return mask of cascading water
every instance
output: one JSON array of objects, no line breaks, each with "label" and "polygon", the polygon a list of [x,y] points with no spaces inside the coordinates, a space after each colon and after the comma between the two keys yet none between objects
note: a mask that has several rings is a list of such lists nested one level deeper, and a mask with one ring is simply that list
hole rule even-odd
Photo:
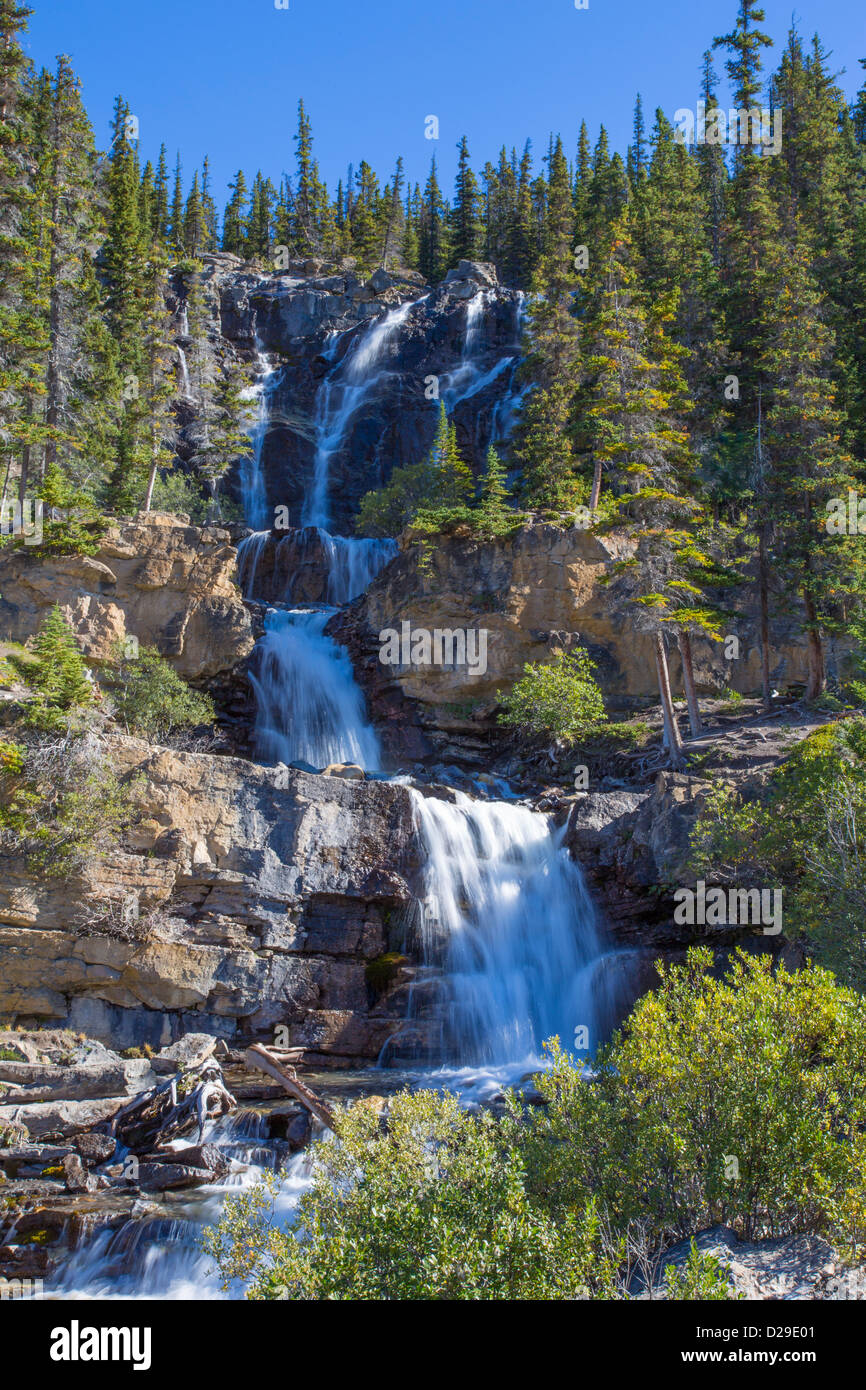
[{"label": "cascading water", "polygon": [[544,1041],[557,1035],[565,1049],[594,1047],[609,1020],[601,963],[606,957],[596,914],[580,871],[563,845],[564,830],[553,830],[547,817],[523,806],[500,802],[475,802],[458,791],[453,804],[412,791],[416,822],[426,857],[420,912],[420,931],[425,959],[443,970],[439,998],[444,1005],[439,1060],[503,1079],[541,1065]]},{"label": "cascading water", "polygon": [[[394,335],[406,321],[414,304],[410,300],[370,323],[320,387],[316,416],[317,439],[312,486],[302,509],[302,525],[314,528],[328,565],[327,607],[269,611],[250,677],[257,698],[256,745],[258,756],[268,761],[301,762],[320,768],[334,762],[356,762],[369,771],[379,769],[381,756],[378,738],[365,717],[363,700],[346,653],[323,632],[336,607],[360,595],[397,551],[395,541],[332,536],[327,530],[329,469],[332,457],[340,449],[348,424],[383,373],[377,370]],[[253,437],[255,448],[242,483],[244,509],[249,524],[260,528],[266,518],[262,449],[269,418],[274,372],[264,373],[268,362],[260,357],[259,420]],[[271,533],[259,530],[241,543],[237,561],[244,594],[255,598],[258,566]],[[293,575],[287,574],[282,600],[291,603]],[[336,339],[326,355],[333,361]]]},{"label": "cascading water", "polygon": [[248,524],[258,530],[264,526],[269,518],[269,514],[262,463],[262,456],[270,419],[270,398],[278,382],[280,373],[278,368],[273,367],[265,354],[257,349],[257,375],[255,383],[244,393],[246,398],[255,403],[255,421],[251,430],[252,453],[245,456],[241,466],[240,477],[241,497],[245,517]]},{"label": "cascading water", "polygon": [[258,699],[255,732],[258,756],[267,762],[304,762],[318,769],[335,762],[355,762],[367,770],[376,770],[381,763],[378,739],[365,717],[363,697],[355,679],[348,654],[322,631],[335,610],[328,608],[267,611],[264,635],[257,646],[256,665],[249,678]]},{"label": "cascading water", "polygon": [[184,399],[188,399],[191,391],[190,384],[190,377],[187,357],[185,352],[182,348],[177,346],[178,364],[180,368],[180,382],[181,394]]},{"label": "cascading water", "polygon": [[[128,1221],[118,1228],[106,1228],[80,1248],[48,1289],[49,1295],[65,1299],[117,1299],[130,1298],[199,1300],[224,1298],[213,1263],[201,1248],[201,1229],[218,1221],[225,1197],[236,1196],[262,1179],[265,1171],[281,1168],[281,1180],[275,1208],[276,1218],[287,1225],[292,1221],[299,1197],[309,1188],[311,1167],[309,1151],[296,1154],[281,1166],[281,1153],[268,1139],[268,1116],[253,1110],[242,1110],[205,1128],[204,1141],[219,1147],[233,1167],[223,1180],[171,1203],[166,1215]],[[242,1298],[243,1290],[234,1286],[228,1296]],[[177,1144],[181,1157],[185,1144]]]},{"label": "cascading water", "polygon": [[[479,361],[482,325],[486,311],[495,298],[495,290],[482,290],[467,302],[463,348],[459,365],[442,379],[442,398],[450,415],[457,405],[480,394],[496,380],[507,377],[507,386],[502,398],[496,402],[493,410],[490,443],[507,440],[510,436],[519,407],[527,388],[516,389],[515,378],[520,356],[515,352],[503,356],[483,371]],[[518,293],[515,303],[515,342],[519,341],[525,316],[525,295]]]},{"label": "cascading water", "polygon": [[408,301],[376,320],[360,334],[341,362],[324,380],[317,400],[316,431],[317,443],[314,464],[312,486],[302,508],[301,524],[327,528],[329,521],[328,487],[331,459],[340,448],[349,422],[384,373],[375,371],[384,357],[389,344],[406,320],[417,301]]},{"label": "cascading water", "polygon": [[397,542],[390,539],[359,539],[334,536],[320,529],[319,534],[329,560],[328,602],[334,605],[345,604],[364,592],[376,576],[398,552]]}]

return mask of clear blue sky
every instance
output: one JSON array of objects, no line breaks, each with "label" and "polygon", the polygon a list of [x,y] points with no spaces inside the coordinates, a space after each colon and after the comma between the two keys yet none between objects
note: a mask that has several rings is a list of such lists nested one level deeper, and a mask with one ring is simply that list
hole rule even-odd
[{"label": "clear blue sky", "polygon": [[[603,120],[615,148],[624,149],[629,139],[634,95],[640,90],[648,116],[659,105],[671,116],[676,108],[696,105],[701,54],[716,34],[733,28],[737,0],[707,6],[682,0],[589,0],[589,10],[577,11],[572,0],[289,0],[289,10],[276,10],[274,0],[30,0],[36,11],[30,23],[29,54],[38,65],[51,65],[59,52],[68,52],[83,83],[85,101],[104,149],[114,96],[122,92],[140,122],[142,157],[156,158],[161,141],[182,152],[187,180],[205,153],[210,154],[215,194],[221,205],[226,183],[239,166],[252,176],[259,167],[275,180],[293,169],[297,101],[302,95],[311,119],[321,172],[333,188],[349,162],[368,159],[384,180],[401,153],[410,179],[423,181],[435,150],[447,193],[453,185],[456,140],[467,133],[474,167],[530,136],[539,160],[552,130],[562,133],[572,158],[581,118],[586,118],[593,140]],[[818,30],[850,98],[865,77],[857,59],[866,56],[865,0],[801,0],[795,14],[804,38]],[[766,28],[777,44],[767,55],[769,67],[784,42],[792,13],[791,0],[766,0]],[[439,116],[440,140],[424,139],[424,117]]]}]

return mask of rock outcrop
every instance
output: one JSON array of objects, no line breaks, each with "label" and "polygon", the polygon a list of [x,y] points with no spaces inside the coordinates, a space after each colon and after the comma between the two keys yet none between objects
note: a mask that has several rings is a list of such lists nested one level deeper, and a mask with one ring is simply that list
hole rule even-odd
[{"label": "rock outcrop", "polygon": [[[582,644],[590,651],[608,708],[627,710],[659,701],[651,637],[635,629],[633,614],[615,582],[617,563],[631,554],[630,541],[617,531],[600,536],[579,528],[533,520],[509,537],[486,540],[458,533],[440,538],[422,555],[419,545],[408,545],[373,582],[366,594],[334,619],[327,630],[349,650],[376,722],[407,728],[414,751],[418,748],[417,727],[436,743],[453,742],[454,729],[462,723],[478,738],[499,689],[507,689],[520,677],[526,662],[549,660],[555,650]],[[379,634],[387,629],[400,632],[405,621],[413,630],[486,632],[486,664],[475,674],[469,664],[382,666]],[[740,641],[740,658],[727,660],[721,644],[693,638],[694,671],[699,690],[708,693],[729,687],[745,693],[760,686],[760,653],[756,624],[749,615],[730,630]],[[780,688],[805,679],[808,654],[794,623],[773,625],[772,679]],[[681,670],[675,646],[670,653],[672,682],[681,689]],[[400,727],[393,727],[393,741],[403,756],[413,756],[408,747],[400,749]]]},{"label": "rock outcrop", "polygon": [[46,556],[35,546],[0,551],[0,638],[22,642],[32,635],[47,610],[57,603],[73,628],[87,657],[97,663],[110,660],[117,642],[134,635],[142,645],[155,645],[185,679],[199,681],[230,670],[253,649],[252,624],[235,581],[236,551],[223,527],[193,527],[175,516],[153,513],[110,527],[96,556]]},{"label": "rock outcrop", "polygon": [[[164,1046],[184,1033],[205,1031],[225,1037],[287,1028],[290,1045],[332,1060],[374,1059],[398,1022],[367,982],[366,966],[395,940],[417,866],[410,797],[404,787],[310,775],[283,767],[265,768],[234,759],[170,751],[116,735],[108,741],[111,762],[131,783],[139,815],[124,848],[93,864],[85,876],[72,882],[33,877],[22,858],[4,857],[0,885],[0,1019],[73,1027],[119,1048],[143,1044]],[[117,929],[119,916],[133,926]]]}]

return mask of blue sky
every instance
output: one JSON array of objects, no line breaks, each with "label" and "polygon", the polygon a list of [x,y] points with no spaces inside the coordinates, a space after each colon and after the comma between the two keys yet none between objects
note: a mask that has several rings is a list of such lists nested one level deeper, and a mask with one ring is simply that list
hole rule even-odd
[{"label": "blue sky", "polygon": [[[367,158],[384,179],[402,153],[410,179],[423,181],[435,150],[446,192],[452,188],[457,138],[467,133],[474,167],[529,136],[540,160],[550,131],[560,131],[572,156],[581,118],[586,118],[593,140],[603,120],[614,147],[623,149],[629,139],[634,92],[642,92],[645,111],[695,106],[701,58],[714,35],[732,29],[737,0],[709,6],[677,0],[589,0],[589,9],[576,11],[573,0],[290,0],[288,10],[278,10],[273,0],[30,0],[37,10],[30,23],[29,54],[38,65],[52,64],[57,53],[68,52],[83,82],[85,101],[103,148],[115,94],[122,92],[140,123],[142,156],[155,158],[161,141],[182,153],[187,176],[208,152],[220,204],[228,180],[239,166],[252,176],[258,166],[275,180],[293,168],[297,101],[302,95],[311,118],[320,170],[333,187],[349,162]],[[808,38],[817,27],[849,98],[865,77],[857,59],[866,56],[866,7],[861,0],[799,0],[797,25]],[[765,0],[766,24],[778,47],[768,52],[770,64],[783,43],[792,15],[791,0]],[[439,141],[424,139],[424,119],[433,113],[440,119]]]}]

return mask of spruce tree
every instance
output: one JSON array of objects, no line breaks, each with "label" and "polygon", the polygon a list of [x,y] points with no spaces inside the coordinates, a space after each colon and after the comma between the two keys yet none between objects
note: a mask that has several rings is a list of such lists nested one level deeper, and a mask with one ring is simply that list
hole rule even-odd
[{"label": "spruce tree", "polygon": [[468,142],[464,134],[458,145],[458,164],[454,199],[450,212],[451,244],[451,258],[455,263],[460,260],[478,260],[481,236],[480,201],[478,181],[471,167]]},{"label": "spruce tree", "polygon": [[231,195],[224,211],[223,226],[221,246],[222,250],[240,256],[244,256],[247,237],[247,220],[246,213],[248,194],[246,181],[243,170],[238,170],[234,180],[229,186]]}]

